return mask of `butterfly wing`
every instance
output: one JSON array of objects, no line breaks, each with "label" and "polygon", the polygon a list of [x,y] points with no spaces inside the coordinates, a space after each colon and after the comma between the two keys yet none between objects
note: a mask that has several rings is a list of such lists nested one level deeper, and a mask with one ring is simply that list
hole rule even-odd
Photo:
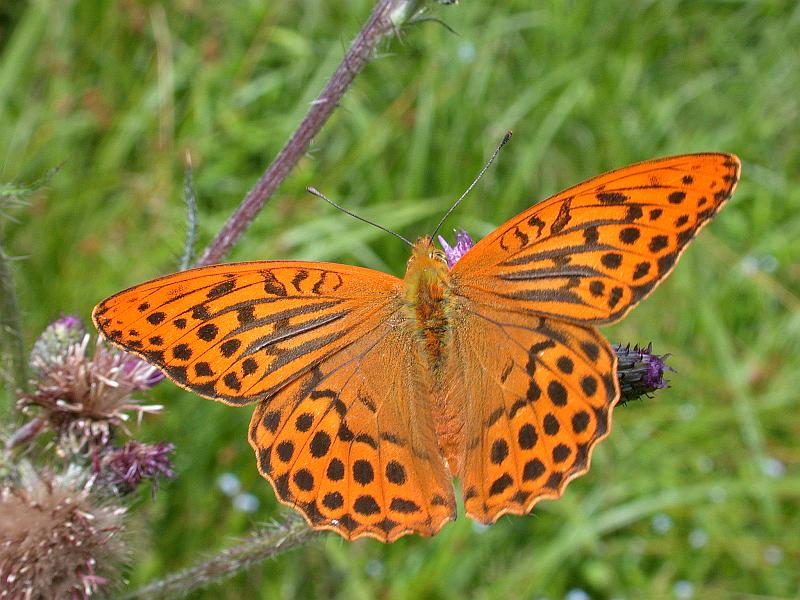
[{"label": "butterfly wing", "polygon": [[577,323],[603,324],[619,320],[669,274],[686,246],[732,194],[739,177],[741,163],[735,156],[727,154],[692,154],[647,161],[601,175],[556,194],[510,220],[474,246],[453,268],[453,275],[465,289],[472,289],[486,301],[511,311],[547,315]]},{"label": "butterfly wing", "polygon": [[549,318],[495,309],[474,299],[462,298],[454,310],[454,328],[448,367],[448,379],[453,387],[447,393],[446,404],[461,403],[464,409],[462,462],[456,467],[462,486],[467,515],[483,523],[492,523],[505,513],[526,514],[541,499],[560,497],[568,481],[588,471],[593,447],[610,432],[611,409],[618,396],[618,385],[614,373],[616,357],[609,345],[597,330]]},{"label": "butterfly wing", "polygon": [[334,530],[350,540],[367,535],[387,542],[411,532],[432,535],[456,515],[453,488],[437,446],[431,418],[430,405],[416,355],[407,350],[417,345],[409,329],[400,320],[389,321],[257,406],[251,422],[250,441],[257,454],[261,473],[272,482],[281,501],[299,508],[313,527]]},{"label": "butterfly wing", "polygon": [[423,374],[412,349],[411,325],[398,309],[401,280],[376,271],[334,264],[271,261],[215,265],[177,273],[128,289],[100,303],[92,314],[98,329],[114,343],[159,367],[177,384],[202,396],[235,405],[258,402],[251,423],[249,439],[256,453],[260,472],[273,486],[280,500],[300,511],[314,528],[331,529],[350,539],[368,535],[388,542],[410,531],[431,535],[454,516],[455,504],[452,487],[435,440]]},{"label": "butterfly wing", "polygon": [[241,405],[269,397],[284,385],[376,327],[374,316],[390,305],[392,292],[400,282],[389,275],[361,268],[321,263],[271,261],[222,264],[179,272],[131,288],[102,301],[93,312],[94,324],[109,340],[160,368],[177,384],[202,396],[234,405]]},{"label": "butterfly wing", "polygon": [[618,321],[666,277],[689,242],[731,195],[739,176],[739,159],[727,154],[695,154],[648,161],[607,173],[561,192],[512,219],[475,245],[451,270],[454,283],[453,334],[448,367],[446,404],[463,403],[462,462],[456,467],[463,485],[467,514],[489,524],[505,513],[526,514],[540,498],[558,498],[569,481],[587,471],[593,447],[610,432],[611,412],[619,394],[614,351],[592,325]]}]

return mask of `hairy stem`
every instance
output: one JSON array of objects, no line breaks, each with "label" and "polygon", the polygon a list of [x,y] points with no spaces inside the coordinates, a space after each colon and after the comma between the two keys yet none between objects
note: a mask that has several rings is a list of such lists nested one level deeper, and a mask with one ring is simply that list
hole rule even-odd
[{"label": "hairy stem", "polygon": [[37,417],[35,417],[17,429],[6,441],[6,449],[10,450],[22,445],[26,445],[33,441],[42,431],[46,425],[45,421]]},{"label": "hairy stem", "polygon": [[293,516],[288,518],[282,523],[264,528],[250,534],[241,544],[227,549],[210,559],[160,580],[151,583],[123,597],[125,600],[185,597],[189,593],[225,579],[259,562],[302,544],[317,534],[302,519]]},{"label": "hairy stem", "polygon": [[204,252],[197,262],[197,266],[207,265],[219,261],[226,255],[280,184],[306,151],[312,139],[321,129],[355,78],[372,57],[379,42],[386,35],[396,31],[397,27],[407,22],[418,13],[425,3],[420,0],[379,0],[366,23],[352,43],[343,59],[319,95],[313,102],[302,122],[258,181]]},{"label": "hairy stem", "polygon": [[197,204],[193,181],[193,171],[192,166],[191,157],[187,152],[186,161],[186,168],[184,178],[184,196],[187,212],[187,227],[185,239],[183,255],[180,262],[180,269],[184,270],[190,267],[194,255],[194,251],[197,234]]}]

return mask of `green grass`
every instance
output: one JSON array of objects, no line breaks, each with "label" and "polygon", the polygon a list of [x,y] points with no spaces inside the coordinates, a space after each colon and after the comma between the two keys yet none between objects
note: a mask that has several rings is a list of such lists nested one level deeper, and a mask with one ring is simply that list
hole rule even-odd
[{"label": "green grass", "polygon": [[[346,262],[402,274],[408,250],[397,240],[336,212],[303,191],[312,184],[347,207],[411,237],[428,231],[479,170],[506,128],[516,134],[498,161],[445,227],[463,226],[477,237],[549,193],[611,168],[666,154],[710,150],[737,152],[745,166],[737,195],[691,248],[669,281],[622,323],[605,331],[612,341],[653,341],[657,351],[673,353],[673,388],[616,412],[614,434],[600,446],[589,474],[570,485],[562,500],[542,503],[530,517],[506,517],[486,531],[461,518],[430,540],[411,536],[388,546],[373,541],[345,542],[332,533],[239,576],[196,598],[564,598],[570,589],[583,589],[593,598],[672,598],[689,581],[697,598],[795,597],[800,587],[800,409],[800,53],[800,7],[790,1],[642,2],[513,1],[502,3],[466,2],[437,12],[459,35],[431,22],[410,28],[361,74],[308,154],[240,242],[229,259],[303,258]],[[60,172],[5,227],[6,250],[25,259],[14,264],[28,345],[50,320],[65,312],[88,316],[94,303],[117,290],[175,269],[184,244],[183,159],[192,154],[199,207],[201,244],[210,240],[299,121],[371,8],[372,2],[331,3],[248,0],[232,3],[35,0],[0,6],[0,182],[29,182],[63,162]],[[135,586],[229,544],[257,522],[282,518],[272,492],[257,472],[245,434],[250,413],[203,401],[165,382],[151,393],[168,410],[144,423],[141,438],[176,442],[178,479],[163,485],[155,501],[143,492],[137,504],[130,539],[137,552],[129,577]],[[262,502],[254,516],[236,511],[214,482],[229,471]]]}]

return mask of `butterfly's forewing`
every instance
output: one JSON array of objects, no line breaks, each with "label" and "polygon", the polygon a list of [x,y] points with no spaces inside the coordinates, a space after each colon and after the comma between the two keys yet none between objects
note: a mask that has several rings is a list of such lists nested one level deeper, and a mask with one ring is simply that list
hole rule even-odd
[{"label": "butterfly's forewing", "polygon": [[272,261],[216,265],[177,273],[130,288],[98,304],[93,315],[96,326],[110,341],[158,366],[179,385],[208,398],[236,405],[259,402],[251,421],[250,440],[258,458],[259,470],[272,484],[280,500],[300,510],[312,526],[335,530],[350,539],[368,535],[388,542],[410,531],[431,535],[454,516],[455,504],[449,479],[438,451],[422,385],[425,374],[412,350],[411,325],[398,311],[400,280],[376,271],[334,264]]},{"label": "butterfly's forewing", "polygon": [[449,379],[455,384],[449,395],[464,406],[463,462],[459,467],[467,515],[481,522],[490,524],[505,513],[526,514],[539,499],[559,497],[568,481],[588,471],[593,446],[609,433],[612,406],[619,393],[614,375],[615,355],[598,330],[543,317],[497,310],[482,302],[480,297],[462,298],[454,320],[453,341],[449,364]]},{"label": "butterfly's forewing", "polygon": [[727,154],[691,154],[643,162],[598,176],[555,195],[513,218],[478,243],[454,266],[453,273],[464,286],[510,311],[547,315],[578,323],[604,324],[618,320],[649,293],[671,270],[686,246],[732,194],[739,177],[740,163],[735,156]]},{"label": "butterfly's forewing", "polygon": [[389,275],[365,269],[333,264],[271,261],[214,265],[173,274],[130,288],[103,301],[94,309],[93,318],[98,329],[112,342],[158,366],[177,384],[203,396],[234,405],[241,405],[269,397],[288,382],[310,370],[313,366],[378,326],[374,317],[390,304],[390,295],[401,282]]}]

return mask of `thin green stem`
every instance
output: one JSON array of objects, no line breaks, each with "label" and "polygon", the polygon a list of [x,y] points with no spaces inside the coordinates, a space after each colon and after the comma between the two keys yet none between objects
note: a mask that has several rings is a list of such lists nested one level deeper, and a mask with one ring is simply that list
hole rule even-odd
[{"label": "thin green stem", "polygon": [[4,364],[0,364],[0,375],[7,379],[8,384],[18,389],[24,389],[27,383],[27,362],[24,349],[24,340],[22,332],[22,321],[20,312],[10,264],[10,259],[6,253],[0,239],[0,348],[2,352]]},{"label": "thin green stem", "polygon": [[259,562],[300,545],[318,535],[299,517],[290,516],[282,523],[260,529],[250,534],[241,544],[224,550],[215,556],[160,580],[155,581],[123,597],[124,600],[184,597],[191,592],[221,581]]},{"label": "thin green stem", "polygon": [[187,212],[187,227],[184,246],[184,251],[180,263],[181,271],[190,267],[194,256],[194,248],[197,236],[197,228],[198,224],[197,215],[197,204],[193,181],[193,171],[192,166],[191,157],[187,152],[186,161],[186,168],[184,178],[184,196]]}]

